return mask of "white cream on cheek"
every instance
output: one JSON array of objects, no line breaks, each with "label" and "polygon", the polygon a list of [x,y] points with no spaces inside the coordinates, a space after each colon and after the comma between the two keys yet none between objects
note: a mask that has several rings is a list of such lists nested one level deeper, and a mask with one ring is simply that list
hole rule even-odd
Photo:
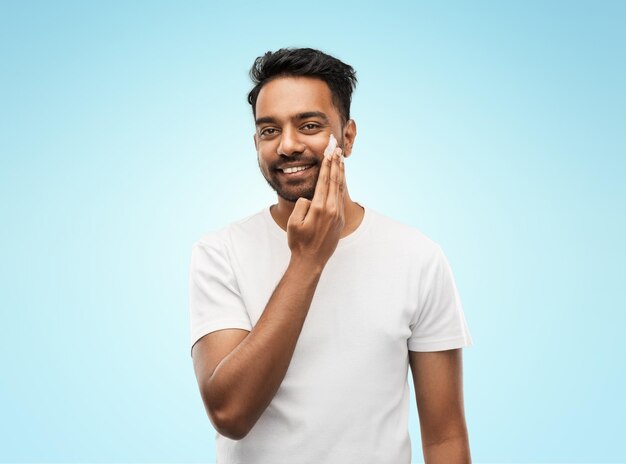
[{"label": "white cream on cheek", "polygon": [[333,153],[337,145],[337,141],[333,134],[331,133],[329,138],[329,142],[324,152],[324,154],[325,158],[326,158],[330,157]]}]

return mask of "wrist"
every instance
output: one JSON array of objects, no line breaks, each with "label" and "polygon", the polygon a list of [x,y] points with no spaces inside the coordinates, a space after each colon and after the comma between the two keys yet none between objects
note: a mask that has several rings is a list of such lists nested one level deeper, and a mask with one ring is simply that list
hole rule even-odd
[{"label": "wrist", "polygon": [[289,262],[288,269],[300,276],[308,276],[316,278],[319,278],[326,264],[318,261],[309,257],[300,256],[292,254]]}]

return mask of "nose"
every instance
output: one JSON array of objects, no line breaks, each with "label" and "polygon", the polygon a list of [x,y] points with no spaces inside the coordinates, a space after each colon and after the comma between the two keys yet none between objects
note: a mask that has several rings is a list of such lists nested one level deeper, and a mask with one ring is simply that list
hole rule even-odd
[{"label": "nose", "polygon": [[299,138],[299,134],[296,129],[284,127],[280,137],[280,142],[277,148],[277,153],[290,156],[295,153],[302,153],[304,150],[304,145]]}]

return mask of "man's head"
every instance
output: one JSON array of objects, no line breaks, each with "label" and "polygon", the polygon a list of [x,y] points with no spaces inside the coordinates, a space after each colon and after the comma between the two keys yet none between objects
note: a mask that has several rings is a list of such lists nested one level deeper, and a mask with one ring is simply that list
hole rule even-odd
[{"label": "man's head", "polygon": [[[282,49],[274,53],[270,52],[256,59],[250,73],[255,85],[248,98],[253,110],[256,128],[254,142],[257,150],[259,167],[268,184],[279,195],[279,201],[295,202],[300,196],[312,200],[325,148],[332,133],[337,139],[345,157],[350,156],[356,133],[356,123],[349,117],[351,95],[356,82],[355,72],[351,67],[328,55],[312,49]],[[297,175],[285,173],[281,168],[304,165],[311,166]]]},{"label": "man's head", "polygon": [[255,85],[248,95],[248,101],[252,107],[253,115],[256,119],[256,104],[259,92],[264,85],[277,77],[300,76],[316,78],[325,82],[328,86],[332,95],[333,102],[341,116],[342,128],[350,118],[350,107],[352,94],[357,82],[356,73],[352,67],[333,57],[318,50],[307,48],[284,48],[274,52],[267,52],[262,56],[256,58],[250,72],[250,77]]}]

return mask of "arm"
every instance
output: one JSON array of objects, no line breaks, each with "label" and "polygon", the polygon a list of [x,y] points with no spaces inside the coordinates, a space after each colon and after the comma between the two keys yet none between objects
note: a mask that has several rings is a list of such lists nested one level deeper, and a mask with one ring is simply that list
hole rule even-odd
[{"label": "arm", "polygon": [[425,464],[470,464],[471,460],[468,435],[465,419],[463,400],[462,367],[462,350],[458,349],[430,352],[417,352],[409,351],[409,359],[415,388],[416,400],[420,424]]},{"label": "arm", "polygon": [[[217,430],[224,435],[234,439],[242,439],[257,421],[275,395],[286,373],[321,274],[321,268],[312,266],[305,262],[292,259],[285,273],[270,298],[262,315],[255,326],[231,352],[221,360],[206,382],[201,388],[203,400]],[[205,349],[206,357],[213,350]],[[198,361],[198,365],[206,364]]]},{"label": "arm", "polygon": [[[323,269],[336,247],[345,222],[343,206],[344,180],[342,167],[337,156],[333,161],[325,158],[319,176],[313,201],[300,197],[296,203],[287,225],[288,241],[291,252],[291,260],[281,280],[274,291],[257,323],[248,334],[205,335],[208,342],[202,342],[198,362],[194,360],[202,397],[212,422],[220,433],[233,439],[242,439],[251,429],[271,402],[286,374]],[[225,336],[229,340],[224,344]]]}]

